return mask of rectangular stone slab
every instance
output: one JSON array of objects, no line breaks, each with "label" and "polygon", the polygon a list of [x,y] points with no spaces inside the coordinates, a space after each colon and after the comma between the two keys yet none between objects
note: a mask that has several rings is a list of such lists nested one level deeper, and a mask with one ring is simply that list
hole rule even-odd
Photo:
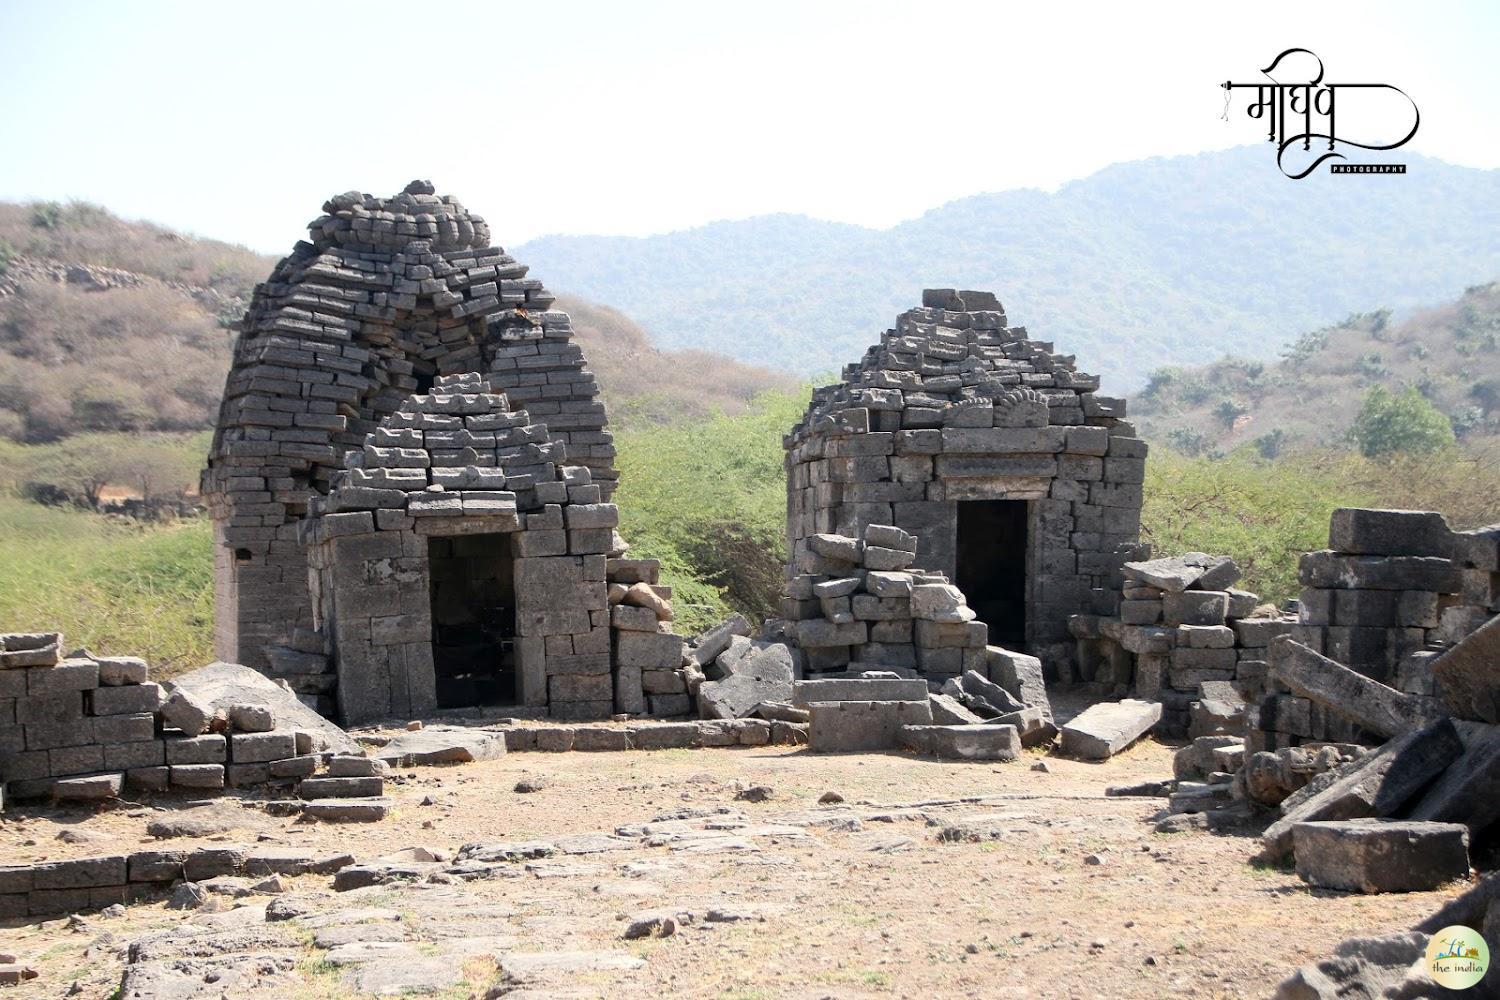
[{"label": "rectangular stone slab", "polygon": [[901,745],[914,751],[947,759],[999,761],[1013,761],[1021,754],[1022,744],[1016,728],[1011,725],[911,725],[902,727],[898,735]]},{"label": "rectangular stone slab", "polygon": [[929,695],[927,683],[919,679],[867,678],[800,680],[792,685],[793,704],[801,706],[816,702],[864,701],[927,701]]},{"label": "rectangular stone slab", "polygon": [[1270,649],[1269,672],[1272,678],[1284,684],[1296,694],[1314,701],[1348,718],[1366,730],[1387,738],[1434,723],[1444,716],[1428,699],[1403,693],[1359,673],[1296,642],[1286,635],[1273,640]]},{"label": "rectangular stone slab", "polygon": [[1458,717],[1490,723],[1500,722],[1500,616],[1496,616],[1445,651],[1430,664],[1439,694],[1446,706]]},{"label": "rectangular stone slab", "polygon": [[901,727],[907,725],[930,725],[932,720],[929,706],[925,698],[921,701],[863,701],[813,702],[808,705],[810,716],[808,745],[813,752],[841,752],[883,750],[896,748]]},{"label": "rectangular stone slab", "polygon": [[1415,820],[1464,823],[1475,837],[1500,820],[1500,727],[1462,721],[1456,725],[1465,746],[1464,754],[1447,769],[1411,810],[1407,818]]},{"label": "rectangular stone slab", "polygon": [[1350,508],[1334,510],[1330,518],[1329,549],[1344,553],[1394,556],[1398,555],[1451,557],[1455,539],[1442,514],[1433,512]]},{"label": "rectangular stone slab", "polygon": [[1299,823],[1293,829],[1297,873],[1302,880],[1318,887],[1366,893],[1427,891],[1469,874],[1468,829],[1461,824],[1400,820],[1360,819],[1340,821]]},{"label": "rectangular stone slab", "polygon": [[1127,699],[1122,701],[1096,704],[1061,727],[1061,750],[1065,754],[1092,760],[1104,760],[1127,747],[1147,732],[1161,719],[1162,707],[1161,703]]},{"label": "rectangular stone slab", "polygon": [[1435,725],[1403,734],[1364,756],[1330,773],[1329,783],[1319,791],[1304,798],[1290,798],[1283,805],[1284,815],[1263,832],[1261,859],[1276,864],[1293,851],[1293,829],[1298,823],[1391,816],[1462,754],[1464,747],[1451,720],[1444,720]]}]

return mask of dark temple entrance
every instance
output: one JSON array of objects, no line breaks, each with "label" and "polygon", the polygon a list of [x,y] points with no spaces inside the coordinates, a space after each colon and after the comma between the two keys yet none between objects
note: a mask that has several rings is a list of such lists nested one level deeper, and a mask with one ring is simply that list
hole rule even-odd
[{"label": "dark temple entrance", "polygon": [[510,536],[505,534],[429,538],[429,564],[434,666],[438,707],[515,704],[518,699],[515,642],[515,598]]},{"label": "dark temple entrance", "polygon": [[1028,502],[1023,500],[985,500],[958,502],[955,583],[963,592],[978,618],[988,625],[989,643],[1020,651],[1026,642],[1026,607]]}]

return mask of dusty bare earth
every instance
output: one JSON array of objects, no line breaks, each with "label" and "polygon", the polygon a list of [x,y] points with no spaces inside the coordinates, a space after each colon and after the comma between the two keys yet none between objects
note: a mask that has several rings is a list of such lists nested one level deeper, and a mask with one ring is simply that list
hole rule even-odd
[{"label": "dusty bare earth", "polygon": [[[0,860],[16,862],[205,843],[276,844],[350,853],[362,861],[415,845],[455,853],[464,844],[545,840],[558,849],[549,857],[492,863],[482,877],[380,885],[334,894],[329,876],[284,877],[281,895],[213,896],[218,911],[167,909],[164,900],[133,904],[121,915],[10,923],[0,930],[0,949],[37,966],[41,977],[8,993],[18,997],[110,997],[120,985],[131,941],[137,963],[172,964],[221,981],[223,996],[330,998],[374,995],[403,981],[426,983],[444,997],[481,996],[498,984],[512,997],[1108,997],[1265,997],[1294,966],[1321,957],[1346,936],[1407,927],[1458,891],[1368,897],[1309,890],[1293,874],[1250,866],[1255,840],[1200,832],[1157,834],[1148,820],[1161,800],[1104,797],[1105,786],[1169,776],[1171,748],[1148,742],[1103,765],[1046,757],[1051,774],[1030,769],[1039,756],[1006,765],[941,762],[894,754],[817,755],[792,747],[514,755],[487,763],[403,771],[387,786],[397,809],[378,825],[330,826],[270,816],[253,798],[220,800],[210,813],[234,827],[208,837],[156,840],[145,833],[148,822],[179,814],[184,803],[163,801],[104,813],[18,808],[0,820]],[[626,940],[630,918],[644,911],[675,913],[679,929],[669,937]],[[267,976],[258,987],[213,965],[219,953],[261,955]],[[775,796],[759,803],[735,799],[740,787],[771,785]],[[522,777],[545,779],[537,792],[513,791]],[[64,831],[87,831],[87,844],[58,840]],[[843,804],[818,804],[827,790],[843,795]]]}]

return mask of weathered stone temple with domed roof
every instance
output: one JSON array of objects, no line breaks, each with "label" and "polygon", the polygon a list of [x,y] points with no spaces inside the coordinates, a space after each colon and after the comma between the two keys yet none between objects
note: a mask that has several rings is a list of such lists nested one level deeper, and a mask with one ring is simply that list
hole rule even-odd
[{"label": "weathered stone temple with domed roof", "polygon": [[679,677],[641,677],[679,668],[681,639],[669,633],[670,593],[639,598],[661,610],[659,618],[613,635],[608,584],[652,588],[659,582],[654,562],[622,559],[626,546],[616,531],[614,448],[598,386],[553,296],[512,257],[493,245],[484,220],[422,180],[389,199],[349,191],[328,201],[309,233],[257,288],[239,334],[202,486],[214,523],[216,654],[286,679],[308,701],[348,722],[474,704],[529,706],[557,717],[598,718],[617,712],[682,713],[689,703]]}]

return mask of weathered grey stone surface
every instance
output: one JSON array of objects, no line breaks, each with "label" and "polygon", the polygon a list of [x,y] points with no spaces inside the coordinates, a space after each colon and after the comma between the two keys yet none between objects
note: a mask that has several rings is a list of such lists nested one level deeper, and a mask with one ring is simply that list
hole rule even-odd
[{"label": "weathered grey stone surface", "polygon": [[1013,761],[1020,755],[1023,744],[1015,725],[979,724],[975,725],[906,725],[901,727],[898,738],[902,746],[916,752],[948,759],[1002,761]]},{"label": "weathered grey stone surface", "polygon": [[979,724],[985,721],[952,696],[940,693],[928,695],[934,723],[938,725],[964,725]]},{"label": "weathered grey stone surface", "polygon": [[808,746],[815,752],[844,752],[894,749],[897,745],[900,728],[907,725],[930,725],[932,721],[930,707],[925,699],[921,701],[861,701],[815,702],[809,704],[810,722]]},{"label": "weathered grey stone surface", "polygon": [[1049,722],[1054,718],[1045,685],[1042,661],[1037,657],[1009,650],[999,646],[990,645],[985,648],[990,679],[1003,688],[1013,697],[1029,708],[1039,708]]},{"label": "weathered grey stone surface", "polygon": [[400,733],[384,746],[372,751],[373,755],[394,766],[424,765],[468,762],[493,759],[507,752],[504,734],[457,727],[429,726],[417,731]]},{"label": "weathered grey stone surface", "polygon": [[[1336,946],[1333,957],[1302,968],[1278,985],[1275,1000],[1376,1000],[1396,995],[1389,992],[1400,988],[1407,980],[1411,969],[1423,956],[1431,935],[1411,931],[1382,937],[1349,939]],[[1429,983],[1411,997],[1432,997],[1442,995],[1434,991],[1435,984]]]},{"label": "weathered grey stone surface", "polygon": [[1447,650],[1430,664],[1443,704],[1457,717],[1491,723],[1500,723],[1500,614]]},{"label": "weathered grey stone surface", "polygon": [[1407,815],[1414,820],[1465,823],[1474,837],[1483,833],[1500,820],[1500,727],[1469,722],[1455,724],[1464,745],[1464,752],[1425,793]]},{"label": "weathered grey stone surface", "polygon": [[1274,639],[1270,648],[1270,675],[1298,695],[1308,698],[1348,718],[1366,730],[1386,738],[1431,724],[1446,716],[1430,699],[1401,693],[1386,685],[1371,679],[1294,641],[1289,635]]},{"label": "weathered grey stone surface", "polygon": [[706,681],[699,686],[697,696],[700,713],[705,719],[724,719],[743,718],[753,713],[764,702],[785,702],[792,698],[793,690],[794,664],[792,652],[785,644],[743,640],[743,649],[735,650],[733,645],[715,660],[723,673],[723,679]]},{"label": "weathered grey stone surface", "polygon": [[1464,747],[1451,721],[1446,720],[1429,727],[1403,734],[1370,753],[1329,773],[1329,780],[1313,793],[1290,796],[1283,804],[1283,816],[1262,833],[1262,858],[1278,863],[1293,850],[1293,829],[1298,823],[1392,816],[1461,755]]},{"label": "weathered grey stone surface", "polygon": [[1468,829],[1461,824],[1367,818],[1350,820],[1296,823],[1292,831],[1298,877],[1316,886],[1366,893],[1428,891],[1452,880],[1467,877],[1469,872]]},{"label": "weathered grey stone surface", "polygon": [[304,704],[293,694],[258,672],[239,664],[216,662],[174,678],[171,683],[173,691],[185,691],[216,710],[227,711],[232,705],[244,703],[259,704],[269,708],[283,730],[296,730],[313,733],[327,748],[347,752],[354,748],[344,731]]},{"label": "weathered grey stone surface", "polygon": [[1104,760],[1126,748],[1150,730],[1161,717],[1162,707],[1160,703],[1128,699],[1120,702],[1100,703],[1090,707],[1061,727],[1061,749],[1063,753],[1091,760]]},{"label": "weathered grey stone surface", "polygon": [[986,721],[989,725],[1011,726],[1018,731],[1022,745],[1029,748],[1047,743],[1058,735],[1058,730],[1052,721],[1046,717],[1039,707],[1027,707],[1015,712],[1008,713]]},{"label": "weathered grey stone surface", "polygon": [[1391,556],[1428,556],[1448,558],[1453,554],[1455,538],[1442,514],[1432,512],[1354,508],[1341,508],[1333,511],[1330,520],[1329,549],[1346,553]]},{"label": "weathered grey stone surface", "polygon": [[884,678],[841,678],[797,681],[792,688],[792,698],[795,705],[804,706],[812,702],[864,701],[926,701],[929,695],[927,682],[920,680]]}]

